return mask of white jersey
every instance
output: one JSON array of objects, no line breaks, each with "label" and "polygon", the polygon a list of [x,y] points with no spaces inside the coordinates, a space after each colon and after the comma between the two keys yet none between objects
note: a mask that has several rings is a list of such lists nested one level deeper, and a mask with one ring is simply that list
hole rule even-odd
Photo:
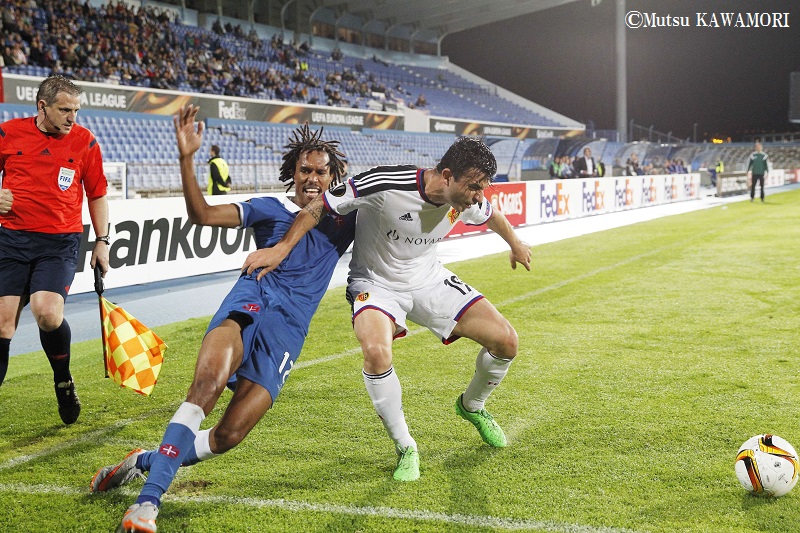
[{"label": "white jersey", "polygon": [[350,277],[370,279],[392,290],[411,290],[420,288],[443,268],[436,255],[436,246],[449,232],[459,219],[470,225],[484,224],[492,216],[492,205],[485,200],[460,213],[447,204],[439,205],[430,201],[424,193],[424,170],[410,165],[377,167],[356,176],[323,195],[327,208],[341,215],[358,209],[353,255],[350,265]]}]

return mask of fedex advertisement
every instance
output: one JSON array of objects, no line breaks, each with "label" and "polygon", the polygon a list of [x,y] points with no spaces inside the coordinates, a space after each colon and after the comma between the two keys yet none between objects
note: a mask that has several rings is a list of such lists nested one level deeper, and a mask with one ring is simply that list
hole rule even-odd
[{"label": "fedex advertisement", "polygon": [[528,224],[542,223],[581,217],[686,200],[699,199],[700,174],[678,174],[671,175],[631,176],[559,180],[547,180],[527,182],[529,187],[528,198]]}]

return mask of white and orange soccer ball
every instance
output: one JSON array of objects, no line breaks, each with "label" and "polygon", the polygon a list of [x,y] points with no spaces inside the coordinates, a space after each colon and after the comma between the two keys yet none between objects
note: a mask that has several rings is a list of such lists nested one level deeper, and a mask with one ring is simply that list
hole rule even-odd
[{"label": "white and orange soccer ball", "polygon": [[738,480],[745,489],[754,495],[776,497],[785,495],[794,487],[798,479],[798,456],[792,445],[780,437],[769,434],[755,435],[742,444],[737,453],[735,464],[735,470]]}]

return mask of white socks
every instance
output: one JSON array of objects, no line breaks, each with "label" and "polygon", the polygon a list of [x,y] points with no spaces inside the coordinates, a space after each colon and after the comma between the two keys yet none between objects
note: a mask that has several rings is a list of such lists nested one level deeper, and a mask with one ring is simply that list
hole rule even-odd
[{"label": "white socks", "polygon": [[493,355],[485,348],[481,348],[478,354],[476,362],[476,369],[473,377],[462,397],[462,404],[467,411],[474,412],[484,408],[485,401],[506,375],[512,360],[499,358]]},{"label": "white socks", "polygon": [[393,367],[381,375],[373,375],[362,372],[367,391],[372,401],[374,407],[389,435],[397,447],[404,449],[409,446],[417,449],[416,443],[409,433],[402,408],[402,388]]},{"label": "white socks", "polygon": [[203,410],[200,406],[184,401],[177,410],[170,421],[170,424],[175,423],[184,425],[196,434],[201,424],[205,417],[205,414]]},{"label": "white socks", "polygon": [[221,454],[217,454],[211,451],[209,439],[211,430],[209,427],[209,429],[198,431],[194,442],[195,453],[198,461],[203,461],[215,457]]}]

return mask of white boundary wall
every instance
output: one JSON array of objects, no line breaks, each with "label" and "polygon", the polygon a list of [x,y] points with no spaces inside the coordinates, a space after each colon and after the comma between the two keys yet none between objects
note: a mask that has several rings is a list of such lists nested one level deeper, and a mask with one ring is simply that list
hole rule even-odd
[{"label": "white boundary wall", "polygon": [[[249,231],[195,226],[189,223],[183,198],[109,200],[112,245],[110,252],[112,268],[104,280],[107,289],[236,269],[240,267],[249,253],[255,250],[255,244]],[[487,190],[487,198],[517,226],[530,225],[683,201],[700,199],[700,173],[681,175],[665,175],[499,183]],[[75,294],[94,291],[94,276],[89,264],[94,237],[90,230],[88,211],[84,206],[84,234],[78,271],[70,292]],[[206,198],[210,204],[243,201],[251,195],[229,195]]]}]

